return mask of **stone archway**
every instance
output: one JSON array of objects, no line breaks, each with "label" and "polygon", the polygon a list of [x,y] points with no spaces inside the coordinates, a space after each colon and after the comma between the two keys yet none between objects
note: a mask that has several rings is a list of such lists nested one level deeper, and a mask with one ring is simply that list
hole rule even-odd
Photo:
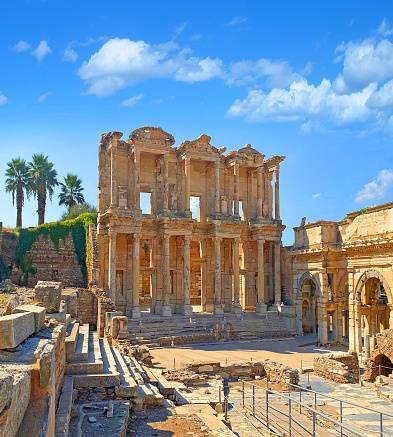
[{"label": "stone archway", "polygon": [[388,297],[389,302],[392,303],[393,300],[390,288],[387,282],[380,272],[377,271],[377,270],[371,269],[364,272],[359,279],[356,285],[354,294],[355,300],[360,301],[361,299],[361,291],[364,285],[369,279],[374,278],[378,280],[383,286]]}]

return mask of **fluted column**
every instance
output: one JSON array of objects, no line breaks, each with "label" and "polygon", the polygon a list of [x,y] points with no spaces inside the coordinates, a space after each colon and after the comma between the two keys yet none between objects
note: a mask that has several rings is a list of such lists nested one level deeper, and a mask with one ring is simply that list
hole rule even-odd
[{"label": "fluted column", "polygon": [[165,213],[168,209],[169,201],[169,189],[168,180],[169,154],[164,154],[163,159],[163,168],[164,166],[163,175],[163,182],[164,180],[163,186],[164,198],[163,205],[164,211]]},{"label": "fluted column", "polygon": [[239,164],[235,163],[234,167],[234,215],[235,217],[239,217],[239,168]]},{"label": "fluted column", "polygon": [[218,160],[214,162],[215,170],[215,214],[219,214],[220,212],[220,171],[219,173],[220,167],[220,161]]},{"label": "fluted column", "polygon": [[275,174],[275,218],[276,220],[280,220],[280,215],[279,196],[279,167],[277,166],[274,172]]},{"label": "fluted column", "polygon": [[266,314],[267,310],[267,307],[265,303],[265,275],[264,266],[265,268],[264,259],[264,239],[258,238],[257,242],[258,246],[258,277],[257,290],[258,296],[256,308],[257,313]]},{"label": "fluted column", "polygon": [[190,292],[191,294],[190,285],[190,236],[185,235],[184,238],[184,251],[183,262],[184,260],[183,267],[183,306],[182,311],[183,315],[188,316],[192,315],[193,311],[190,300]]},{"label": "fluted column", "polygon": [[135,209],[140,209],[140,151],[135,149],[134,152],[134,165],[135,185]]},{"label": "fluted column", "polygon": [[136,318],[140,318],[141,316],[139,305],[140,287],[140,234],[134,234],[133,239],[133,266],[132,264],[133,272],[133,302],[131,312],[131,318],[135,319]]},{"label": "fluted column", "polygon": [[263,168],[258,166],[257,171],[257,219],[260,219],[259,220],[263,218],[263,199],[264,187]]},{"label": "fluted column", "polygon": [[185,209],[186,211],[190,211],[190,198],[191,192],[190,188],[191,184],[190,165],[190,158],[186,157],[184,160],[185,166]]},{"label": "fluted column", "polygon": [[116,231],[109,229],[109,264],[108,287],[108,297],[115,300],[116,292],[116,235],[117,235]]},{"label": "fluted column", "polygon": [[161,315],[164,316],[172,316],[170,305],[170,235],[164,235],[163,238],[163,303]]},{"label": "fluted column", "polygon": [[275,243],[274,258],[275,256],[274,268],[274,272],[275,282],[274,286],[275,296],[275,303],[278,307],[281,303],[281,268],[280,264],[281,260],[280,254],[281,246],[281,241],[277,240]]},{"label": "fluted column", "polygon": [[114,207],[117,205],[117,187],[115,174],[116,172],[116,149],[112,143],[111,152],[111,206]]},{"label": "fluted column", "polygon": [[221,302],[221,291],[222,293],[221,286],[221,238],[217,237],[213,237],[214,244],[214,248],[215,256],[214,260],[215,270],[214,293],[214,313],[218,315],[222,315],[224,313]]},{"label": "fluted column", "polygon": [[237,314],[242,314],[242,308],[240,302],[239,287],[240,289],[240,280],[239,257],[239,250],[240,238],[234,238],[233,243],[233,269],[234,291],[234,302],[231,309],[232,313]]}]

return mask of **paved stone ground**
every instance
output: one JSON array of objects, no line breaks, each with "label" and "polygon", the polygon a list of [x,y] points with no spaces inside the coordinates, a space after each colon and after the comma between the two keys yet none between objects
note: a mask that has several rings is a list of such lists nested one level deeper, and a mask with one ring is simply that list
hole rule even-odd
[{"label": "paved stone ground", "polygon": [[192,345],[188,346],[151,349],[151,353],[153,357],[153,366],[159,368],[166,369],[181,368],[183,363],[188,363],[196,360],[199,361],[210,360],[220,361],[223,366],[226,362],[229,364],[250,361],[257,361],[270,359],[294,368],[299,368],[302,360],[303,366],[312,366],[314,357],[334,351],[344,351],[345,347],[318,348],[314,345],[302,347],[301,346],[312,342],[316,343],[316,335],[307,336],[284,340],[270,340],[234,342],[226,342],[215,344]]}]

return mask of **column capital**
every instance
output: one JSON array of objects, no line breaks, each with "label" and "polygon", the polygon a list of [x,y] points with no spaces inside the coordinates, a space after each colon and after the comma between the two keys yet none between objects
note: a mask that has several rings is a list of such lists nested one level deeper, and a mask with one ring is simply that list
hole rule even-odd
[{"label": "column capital", "polygon": [[137,233],[134,233],[133,236],[133,240],[135,241],[139,241],[141,238],[141,234]]},{"label": "column capital", "polygon": [[191,236],[186,234],[187,235],[182,236],[184,237],[184,242],[186,242],[190,243],[191,239]]},{"label": "column capital", "polygon": [[115,229],[111,228],[109,228],[108,231],[108,236],[111,237],[116,237],[117,233],[117,231]]},{"label": "column capital", "polygon": [[234,239],[233,239],[236,244],[240,244],[241,240],[241,237],[234,237]]},{"label": "column capital", "polygon": [[213,240],[215,244],[221,243],[222,239],[222,237],[220,237],[214,236],[216,237],[212,237],[212,241]]}]

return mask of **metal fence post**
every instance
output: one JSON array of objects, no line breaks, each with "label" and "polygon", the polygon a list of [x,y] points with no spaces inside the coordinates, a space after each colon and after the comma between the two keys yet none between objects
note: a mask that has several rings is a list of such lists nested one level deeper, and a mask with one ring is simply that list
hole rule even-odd
[{"label": "metal fence post", "polygon": [[242,382],[242,405],[244,409],[244,399],[245,395],[244,390],[245,389],[244,384],[244,379]]},{"label": "metal fence post", "polygon": [[219,386],[219,404],[221,404],[221,386]]},{"label": "metal fence post", "polygon": [[380,415],[380,437],[383,437],[383,417],[381,412]]},{"label": "metal fence post", "polygon": [[315,408],[313,409],[317,410],[317,394],[315,391],[315,400],[314,405],[315,403]]},{"label": "metal fence post", "polygon": [[300,414],[302,414],[302,390],[300,387],[300,405],[299,403]]},{"label": "metal fence post", "polygon": [[269,393],[267,389],[266,394],[266,417],[267,427],[269,427],[269,400],[268,395]]},{"label": "metal fence post", "polygon": [[291,421],[292,423],[291,412],[291,399],[289,399],[289,437],[292,437],[292,425]]},{"label": "metal fence post", "polygon": [[[342,402],[340,399],[340,422],[342,425]],[[343,430],[341,425],[340,430],[340,437],[344,436],[343,435]]]},{"label": "metal fence post", "polygon": [[226,396],[225,399],[224,407],[225,411],[225,422],[229,421],[228,420],[228,396]]},{"label": "metal fence post", "polygon": [[252,402],[253,414],[255,417],[255,387],[253,384],[252,389]]},{"label": "metal fence post", "polygon": [[313,411],[313,437],[317,436],[316,435],[316,418],[315,411]]}]

